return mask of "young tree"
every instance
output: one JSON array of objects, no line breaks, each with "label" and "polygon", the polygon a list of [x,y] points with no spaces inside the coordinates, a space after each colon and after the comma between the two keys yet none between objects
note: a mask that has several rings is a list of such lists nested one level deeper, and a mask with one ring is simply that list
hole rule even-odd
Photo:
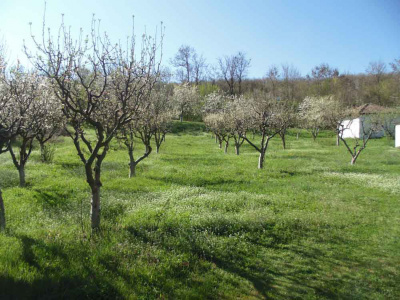
[{"label": "young tree", "polygon": [[246,115],[242,108],[244,104],[242,102],[247,100],[242,96],[240,97],[234,97],[229,103],[228,101],[227,111],[224,117],[226,124],[227,129],[231,138],[233,138],[235,146],[235,154],[238,155],[240,154],[240,148],[243,144],[245,140],[247,129],[248,124]]},{"label": "young tree", "polygon": [[175,86],[173,96],[173,102],[174,108],[177,114],[179,114],[180,122],[183,122],[184,115],[195,112],[196,108],[197,108],[199,99],[198,94],[197,87],[191,86],[187,83],[180,84],[182,85]]},{"label": "young tree", "polygon": [[275,109],[275,122],[276,126],[280,128],[279,135],[281,139],[282,143],[282,146],[285,151],[286,148],[286,138],[287,130],[295,123],[297,115],[296,112],[296,107],[295,103],[291,102],[288,100],[281,100],[276,104]]},{"label": "young tree", "polygon": [[[160,86],[153,90],[152,93],[148,95],[147,105],[144,109],[140,111],[136,119],[127,124],[120,129],[118,137],[128,149],[130,170],[129,173],[129,178],[136,177],[136,168],[138,164],[150,155],[152,151],[151,142],[152,137],[154,136],[156,147],[156,152],[158,153],[168,131],[172,120],[172,112],[170,100],[170,95],[171,91],[165,86]],[[137,142],[138,140],[145,146],[145,150],[144,154],[136,159],[134,154]]]},{"label": "young tree", "polygon": [[276,111],[277,103],[276,99],[271,99],[268,94],[262,92],[256,91],[251,96],[245,104],[243,108],[248,115],[249,125],[248,127],[256,129],[260,136],[261,137],[260,146],[258,146],[251,141],[247,136],[243,138],[255,149],[260,153],[259,158],[258,168],[261,169],[264,167],[265,156],[270,140],[282,130],[278,124]]},{"label": "young tree", "polygon": [[202,110],[203,115],[203,119],[208,128],[215,136],[216,143],[218,143],[220,148],[222,148],[222,143],[227,137],[227,123],[225,118],[227,117],[226,112],[228,106],[232,98],[226,96],[219,92],[214,92],[209,94],[205,97],[205,101]]},{"label": "young tree", "polygon": [[324,97],[313,97],[307,96],[299,106],[299,118],[303,127],[304,127],[310,131],[314,141],[315,141],[319,133],[320,129],[325,127],[326,123],[324,103]]},{"label": "young tree", "polygon": [[339,132],[339,136],[351,156],[351,165],[355,164],[357,159],[361,153],[366,147],[368,142],[373,134],[378,131],[382,130],[382,124],[381,120],[378,115],[369,115],[369,118],[360,118],[361,137],[352,138],[353,142],[350,142],[350,139],[345,139],[343,136],[344,131],[349,129],[351,122],[348,125],[348,127],[341,125],[338,130]]},{"label": "young tree", "polygon": [[224,151],[226,154],[229,146],[229,144],[230,134],[227,128],[227,126],[224,112],[220,111],[222,112],[208,114],[204,118],[204,122],[209,129],[214,133],[218,141],[219,147],[220,148],[222,148],[222,143],[224,140],[225,144]]},{"label": "young tree", "polygon": [[[41,117],[43,108],[41,99],[47,88],[38,75],[34,73],[24,72],[22,66],[18,65],[10,70],[9,77],[4,80],[10,99],[10,104],[14,106],[14,114],[11,118],[19,120],[17,135],[19,139],[16,143],[10,143],[8,149],[12,158],[13,163],[19,172],[20,187],[26,186],[25,173],[25,167],[33,148],[33,142],[42,123]],[[18,153],[14,151],[18,147]]]},{"label": "young tree", "polygon": [[[138,55],[135,51],[135,37],[129,38],[125,49],[119,44],[112,44],[107,34],[99,34],[98,23],[93,19],[90,34],[85,38],[82,31],[78,39],[74,40],[68,27],[62,22],[59,31],[59,35],[55,40],[50,32],[45,36],[45,22],[43,22],[43,32],[42,41],[38,40],[32,35],[37,50],[35,55],[26,49],[26,53],[38,70],[48,77],[63,108],[63,113],[69,122],[68,133],[73,141],[79,157],[85,168],[86,180],[92,192],[91,207],[91,229],[97,229],[100,225],[100,190],[102,185],[101,176],[101,167],[109,149],[110,143],[120,128],[129,123],[137,116],[139,110],[146,106],[145,102],[154,85],[158,80],[160,61],[157,60],[157,54],[162,41],[163,34],[161,29],[161,41],[144,34],[142,38],[142,52]],[[89,128],[96,133],[94,138],[90,138],[85,128]]]},{"label": "young tree", "polygon": [[[151,139],[153,132],[148,117],[140,117],[140,119],[132,121],[121,128],[120,131],[121,134],[119,138],[123,141],[128,150],[129,158],[129,178],[136,177],[136,167],[139,163],[150,155],[152,151],[151,143]],[[143,155],[136,159],[134,153],[137,139],[141,141],[145,147],[145,151]]]},{"label": "young tree", "polygon": [[323,126],[334,131],[336,134],[336,146],[339,146],[340,140],[340,129],[342,125],[343,121],[348,114],[348,108],[342,103],[333,95],[327,95],[329,96],[319,97],[319,104],[321,108],[323,115]]},{"label": "young tree", "polygon": [[165,140],[166,134],[170,131],[173,115],[173,107],[171,101],[172,97],[171,96],[172,91],[166,86],[161,86],[158,90],[154,91],[151,95],[151,104],[149,108],[152,114],[153,132],[156,145],[156,153],[158,154],[160,150],[161,145]]}]

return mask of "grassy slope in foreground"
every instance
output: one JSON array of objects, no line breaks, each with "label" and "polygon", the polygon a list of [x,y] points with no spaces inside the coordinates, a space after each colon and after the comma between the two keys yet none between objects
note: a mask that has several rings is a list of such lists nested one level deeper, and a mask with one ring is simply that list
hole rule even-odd
[{"label": "grassy slope in foreground", "polygon": [[138,166],[137,178],[128,179],[127,153],[122,150],[113,150],[104,162],[102,200],[102,231],[99,237],[89,237],[89,193],[82,166],[70,140],[62,139],[56,143],[57,150],[54,163],[47,165],[39,163],[39,152],[34,152],[26,171],[29,185],[25,190],[18,187],[17,173],[7,155],[0,156],[0,179],[4,194],[8,220],[8,231],[0,236],[0,298],[24,298],[45,295],[50,298],[104,298],[237,299],[340,298],[395,299],[400,297],[400,255],[399,194],[400,152],[385,139],[371,141],[355,166],[349,166],[350,157],[343,147],[334,147],[335,139],[328,134],[314,142],[305,134],[298,140],[289,135],[288,149],[283,151],[278,139],[274,139],[267,154],[265,170],[256,169],[258,156],[248,145],[243,146],[240,156],[235,156],[231,147],[227,156],[219,149],[210,135],[196,131],[198,124],[189,124],[191,131],[188,135],[176,128],[174,135],[168,135],[159,155],[154,154]]}]

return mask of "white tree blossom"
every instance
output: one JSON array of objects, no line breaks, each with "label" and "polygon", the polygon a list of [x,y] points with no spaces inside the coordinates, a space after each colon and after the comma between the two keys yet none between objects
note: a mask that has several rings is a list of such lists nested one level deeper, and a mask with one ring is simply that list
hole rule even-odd
[{"label": "white tree blossom", "polygon": [[[86,179],[91,189],[92,194],[91,207],[91,225],[94,230],[100,227],[100,207],[101,167],[109,149],[110,143],[115,136],[118,130],[135,119],[140,109],[146,106],[147,97],[159,77],[160,60],[157,55],[162,44],[163,34],[161,30],[161,41],[146,34],[142,35],[141,52],[136,54],[136,41],[134,36],[126,41],[126,49],[119,44],[113,44],[106,33],[100,34],[97,22],[93,19],[90,34],[85,37],[82,32],[77,39],[73,38],[69,29],[62,21],[59,31],[59,36],[54,39],[50,32],[45,36],[45,26],[43,22],[43,36],[41,42],[32,36],[36,46],[35,55],[26,48],[26,53],[38,70],[50,79],[57,97],[63,108],[63,112],[69,124],[68,133],[73,141],[79,157],[85,167]],[[85,131],[89,127],[96,133],[94,138]]]}]

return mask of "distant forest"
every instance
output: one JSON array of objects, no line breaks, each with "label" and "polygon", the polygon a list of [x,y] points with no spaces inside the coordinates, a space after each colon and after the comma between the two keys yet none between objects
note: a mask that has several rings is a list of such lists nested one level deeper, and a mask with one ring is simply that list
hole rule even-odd
[{"label": "distant forest", "polygon": [[204,96],[216,90],[231,94],[239,95],[249,93],[257,90],[268,93],[274,98],[281,100],[299,103],[307,96],[323,96],[332,95],[346,107],[353,107],[368,103],[389,107],[399,106],[400,94],[400,59],[395,59],[388,65],[380,61],[371,62],[366,67],[364,74],[352,74],[344,73],[326,63],[315,66],[306,76],[302,76],[297,68],[293,65],[286,64],[278,65],[273,65],[266,69],[264,78],[252,79],[247,78],[248,70],[251,66],[251,59],[241,52],[231,56],[219,57],[217,65],[212,66],[206,63],[205,59],[189,46],[181,46],[171,62],[174,70],[166,70],[170,82],[189,82],[197,85],[200,95]]}]

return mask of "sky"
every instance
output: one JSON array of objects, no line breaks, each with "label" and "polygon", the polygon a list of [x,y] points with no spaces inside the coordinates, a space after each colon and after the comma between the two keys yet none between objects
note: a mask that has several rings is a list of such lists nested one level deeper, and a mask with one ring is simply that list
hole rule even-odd
[{"label": "sky", "polygon": [[[339,69],[340,73],[360,73],[365,71],[370,61],[380,61],[388,63],[400,57],[400,0],[249,0],[141,0],[47,0],[46,24],[55,34],[64,13],[65,23],[71,27],[73,32],[78,33],[80,28],[89,33],[92,15],[101,20],[101,30],[106,32],[114,41],[123,40],[132,33],[132,15],[135,16],[135,33],[138,37],[145,31],[149,34],[153,34],[163,21],[165,28],[165,35],[163,47],[163,64],[167,66],[181,45],[189,45],[206,58],[208,64],[216,66],[218,57],[235,54],[239,51],[244,52],[251,61],[248,78],[263,78],[271,65],[292,64],[304,75],[309,74],[311,69],[318,64],[326,63]],[[27,59],[22,50],[23,39],[32,50],[29,22],[32,22],[32,32],[36,37],[40,37],[44,8],[44,0],[0,0],[0,36],[7,44],[9,61],[13,62],[17,59],[27,64]]]}]

